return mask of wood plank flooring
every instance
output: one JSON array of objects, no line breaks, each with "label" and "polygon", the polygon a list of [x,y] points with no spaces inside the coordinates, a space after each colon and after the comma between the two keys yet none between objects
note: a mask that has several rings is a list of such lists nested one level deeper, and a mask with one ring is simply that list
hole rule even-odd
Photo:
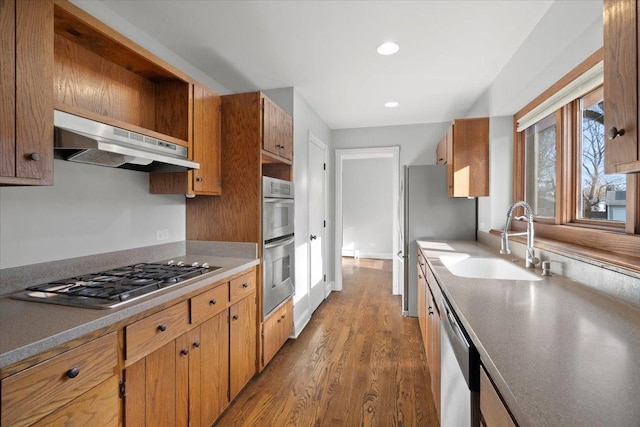
[{"label": "wood plank flooring", "polygon": [[297,340],[289,340],[261,374],[253,379],[215,425],[219,427],[242,426],[278,427],[283,426],[438,426],[417,318],[401,317],[401,297],[391,295],[391,260],[344,259],[343,264],[343,292],[334,292],[317,310]]}]

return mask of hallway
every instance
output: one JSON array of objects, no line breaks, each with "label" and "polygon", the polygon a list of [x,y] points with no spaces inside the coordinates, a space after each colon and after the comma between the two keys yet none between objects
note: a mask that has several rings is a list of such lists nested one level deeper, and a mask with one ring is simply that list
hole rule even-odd
[{"label": "hallway", "polygon": [[420,335],[417,318],[402,318],[400,297],[391,295],[391,261],[343,258],[343,292],[334,292],[320,306],[297,340],[289,340],[260,376],[255,377],[215,425],[220,426],[300,427],[315,426],[437,426],[437,420]]}]

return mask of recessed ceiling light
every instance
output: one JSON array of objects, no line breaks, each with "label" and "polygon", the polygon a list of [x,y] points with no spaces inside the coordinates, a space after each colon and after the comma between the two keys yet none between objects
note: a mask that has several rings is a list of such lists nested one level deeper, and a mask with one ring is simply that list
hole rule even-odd
[{"label": "recessed ceiling light", "polygon": [[377,48],[377,52],[382,55],[391,55],[396,53],[399,49],[399,45],[394,42],[386,42],[382,44]]},{"label": "recessed ceiling light", "polygon": [[388,108],[394,108],[398,106],[399,104],[398,102],[394,101],[389,101],[391,102],[387,102],[383,105]]}]

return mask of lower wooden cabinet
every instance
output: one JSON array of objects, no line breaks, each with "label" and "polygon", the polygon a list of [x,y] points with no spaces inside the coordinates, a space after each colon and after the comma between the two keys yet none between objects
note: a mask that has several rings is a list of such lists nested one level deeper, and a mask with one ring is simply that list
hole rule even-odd
[{"label": "lower wooden cabinet", "polygon": [[267,365],[291,335],[293,328],[293,301],[290,299],[272,313],[270,317],[265,320],[262,331],[263,337],[262,367]]},{"label": "lower wooden cabinet", "polygon": [[256,357],[257,350],[256,321],[256,306],[255,293],[253,293],[232,305],[229,310],[230,324],[229,330],[230,338],[230,350],[229,354],[230,360],[230,397],[232,401],[255,374],[257,370]]},{"label": "lower wooden cabinet", "polygon": [[483,427],[515,427],[515,424],[510,415],[506,407],[503,403],[497,391],[483,367],[480,370],[480,402],[481,422]]}]

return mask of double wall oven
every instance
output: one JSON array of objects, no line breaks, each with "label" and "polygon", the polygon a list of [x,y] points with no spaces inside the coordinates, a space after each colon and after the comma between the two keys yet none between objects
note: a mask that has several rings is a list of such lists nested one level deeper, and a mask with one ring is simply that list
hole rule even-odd
[{"label": "double wall oven", "polygon": [[292,182],[282,180],[269,177],[263,177],[263,222],[262,226],[263,244],[263,319],[267,317],[277,306],[291,296],[294,292],[294,211],[294,186]]}]

